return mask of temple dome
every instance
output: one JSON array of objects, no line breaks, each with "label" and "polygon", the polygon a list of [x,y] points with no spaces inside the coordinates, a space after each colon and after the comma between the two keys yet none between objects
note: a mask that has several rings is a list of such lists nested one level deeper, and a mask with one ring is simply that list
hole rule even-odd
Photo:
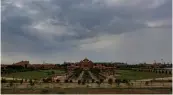
[{"label": "temple dome", "polygon": [[89,61],[88,58],[84,57],[86,58],[82,61]]}]

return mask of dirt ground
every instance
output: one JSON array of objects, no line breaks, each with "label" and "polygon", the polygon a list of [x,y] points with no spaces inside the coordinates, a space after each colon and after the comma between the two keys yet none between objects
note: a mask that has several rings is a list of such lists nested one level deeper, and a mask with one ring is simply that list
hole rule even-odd
[{"label": "dirt ground", "polygon": [[98,88],[68,88],[64,89],[60,88],[55,88],[51,89],[12,89],[14,90],[10,89],[3,89],[0,91],[4,94],[27,94],[25,93],[32,94],[170,94],[172,93],[171,88],[161,88],[163,89],[159,88],[147,89],[141,88],[143,89],[114,89]]},{"label": "dirt ground", "polygon": [[[83,85],[81,83],[80,85],[77,83],[42,83],[40,84],[39,83],[35,84],[32,88],[53,88],[57,87],[62,88],[77,88],[75,87],[84,88],[117,88],[117,86],[114,82],[112,85],[111,85],[107,83],[103,83],[99,85],[95,83],[91,83]],[[119,87],[118,88],[137,88],[135,87],[140,88],[145,88],[160,87],[172,87],[172,82],[163,82],[165,83],[153,82],[152,84],[150,83],[147,85],[145,85],[145,82],[134,82],[133,85],[129,86],[128,87],[125,83],[121,83]],[[19,84],[21,83],[15,83],[13,86],[13,87],[18,88],[31,88],[30,84],[28,83]],[[9,87],[9,83],[2,83],[1,86],[3,88],[12,88],[10,87]]]}]

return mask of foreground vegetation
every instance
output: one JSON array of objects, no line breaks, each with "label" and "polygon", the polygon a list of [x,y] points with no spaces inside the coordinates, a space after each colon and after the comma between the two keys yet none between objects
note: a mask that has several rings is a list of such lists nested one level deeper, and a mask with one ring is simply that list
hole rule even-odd
[{"label": "foreground vegetation", "polygon": [[105,88],[62,88],[64,89],[60,88],[53,88],[35,89],[28,88],[26,89],[3,89],[1,90],[3,94],[27,94],[25,93],[30,94],[168,94],[172,93],[172,88],[149,88],[151,89],[147,88],[125,88],[127,89],[121,88],[107,88],[109,89]]},{"label": "foreground vegetation", "polygon": [[24,78],[31,79],[39,79],[43,78],[56,74],[56,75],[61,74],[62,74],[66,71],[60,70],[36,70],[38,71],[33,71],[19,72],[7,74],[1,76],[1,77],[14,78],[12,77],[17,78],[21,78],[26,79]]}]

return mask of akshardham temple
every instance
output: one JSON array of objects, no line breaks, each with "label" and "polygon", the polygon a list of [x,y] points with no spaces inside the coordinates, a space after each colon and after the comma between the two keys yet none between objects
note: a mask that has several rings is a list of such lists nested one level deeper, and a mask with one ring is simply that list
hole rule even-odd
[{"label": "akshardham temple", "polygon": [[86,70],[92,68],[105,69],[113,69],[117,67],[113,66],[106,66],[103,64],[98,64],[100,63],[96,64],[92,62],[92,61],[87,58],[85,58],[79,62],[73,63],[69,62],[65,63],[68,64],[67,69],[70,70],[74,70],[76,68],[80,68]]}]

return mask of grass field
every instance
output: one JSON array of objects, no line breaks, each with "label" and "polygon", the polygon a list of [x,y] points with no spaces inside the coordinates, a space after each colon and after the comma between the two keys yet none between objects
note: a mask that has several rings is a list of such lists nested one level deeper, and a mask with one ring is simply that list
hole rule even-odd
[{"label": "grass field", "polygon": [[21,78],[26,79],[24,78],[31,79],[37,79],[44,78],[49,76],[51,76],[47,74],[52,71],[53,71],[57,74],[62,74],[65,72],[61,70],[40,70],[38,71],[33,71],[21,72],[13,73],[1,76],[2,77],[6,77],[13,78],[11,77],[17,78]]},{"label": "grass field", "polygon": [[162,74],[151,72],[140,72],[128,70],[117,70],[117,73],[119,73],[119,77],[118,75],[117,78],[124,79],[136,80],[143,79],[156,78],[167,77],[171,77],[171,75],[167,74]]}]

